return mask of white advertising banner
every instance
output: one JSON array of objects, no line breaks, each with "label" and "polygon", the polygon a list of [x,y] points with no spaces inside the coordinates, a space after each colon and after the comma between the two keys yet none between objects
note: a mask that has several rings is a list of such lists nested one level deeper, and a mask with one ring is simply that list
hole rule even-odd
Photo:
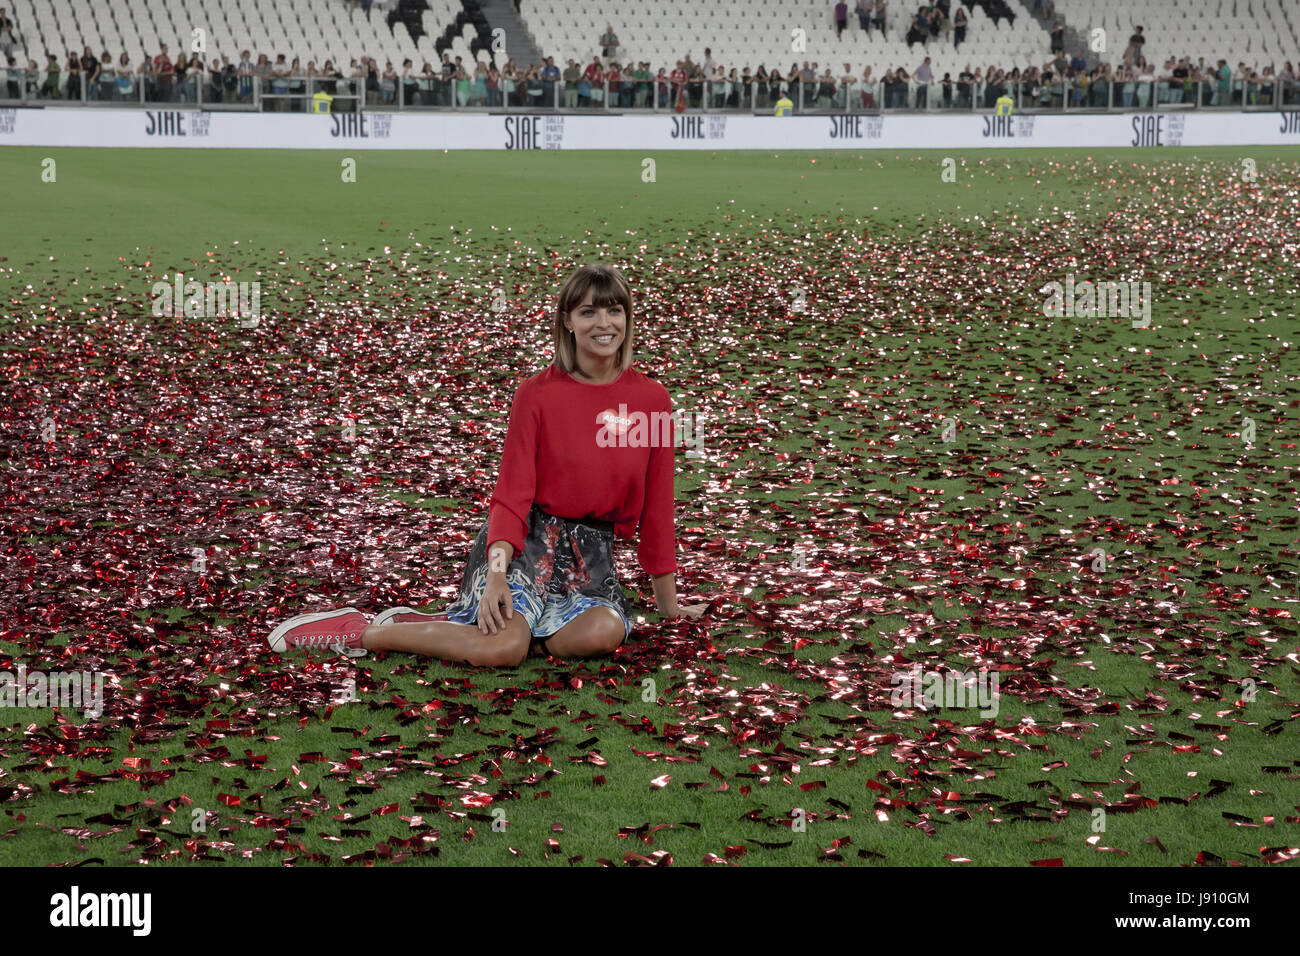
[{"label": "white advertising banner", "polygon": [[1300,112],[1159,112],[1096,114],[1026,114],[1014,115],[913,113],[797,116],[788,117],[705,114],[617,115],[349,113],[316,114],[90,108],[0,109],[0,146],[330,149],[480,150],[503,149],[633,150],[692,149],[881,149],[1068,148],[1300,144]]}]

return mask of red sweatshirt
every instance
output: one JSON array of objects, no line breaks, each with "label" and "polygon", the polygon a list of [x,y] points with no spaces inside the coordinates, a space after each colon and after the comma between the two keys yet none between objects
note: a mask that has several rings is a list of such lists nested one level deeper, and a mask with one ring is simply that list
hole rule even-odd
[{"label": "red sweatshirt", "polygon": [[572,519],[592,518],[612,522],[617,536],[627,540],[639,531],[638,557],[642,568],[652,576],[676,571],[674,520],[674,457],[671,401],[666,389],[631,366],[616,381],[603,385],[583,384],[553,365],[519,385],[513,400],[498,482],[490,502],[488,544],[503,539],[520,554],[528,529],[527,518],[533,504],[552,515]]}]

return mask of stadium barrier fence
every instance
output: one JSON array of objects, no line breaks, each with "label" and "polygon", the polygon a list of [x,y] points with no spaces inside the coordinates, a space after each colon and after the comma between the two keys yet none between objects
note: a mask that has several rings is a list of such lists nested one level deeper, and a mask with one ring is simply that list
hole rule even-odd
[{"label": "stadium barrier fence", "polygon": [[[288,76],[267,81],[259,75],[232,77],[190,76],[175,84],[140,72],[104,74],[91,83],[82,74],[61,83],[57,72],[8,69],[0,93],[0,105],[20,107],[140,107],[166,104],[169,108],[274,112],[313,112],[313,97],[322,91],[330,96],[330,112],[383,111],[551,111],[563,113],[675,112],[679,105],[686,112],[768,114],[776,108],[767,86],[689,80],[684,84],[632,81],[590,89],[587,84],[541,83],[517,89],[507,81],[504,89],[482,90],[427,75],[384,79],[375,85],[363,77]],[[1000,95],[1010,96],[1015,112],[1171,110],[1285,110],[1300,107],[1300,82],[1280,78],[1261,83],[1237,79],[1224,88],[1217,82],[1129,81],[1019,83],[1006,87],[985,82],[930,82],[781,83],[795,113],[972,112],[994,109]]]}]

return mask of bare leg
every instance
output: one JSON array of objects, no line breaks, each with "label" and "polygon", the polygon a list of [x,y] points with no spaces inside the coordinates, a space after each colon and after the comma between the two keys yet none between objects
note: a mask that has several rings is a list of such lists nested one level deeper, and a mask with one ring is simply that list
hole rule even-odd
[{"label": "bare leg", "polygon": [[586,657],[611,654],[624,640],[625,630],[621,616],[611,608],[603,606],[589,608],[545,641],[550,654],[559,657]]},{"label": "bare leg", "polygon": [[484,635],[476,626],[443,621],[423,623],[395,623],[376,627],[372,624],[362,633],[362,647],[369,649],[394,650],[455,661],[461,661],[477,666],[516,666],[528,655],[531,637],[527,621],[516,609],[513,616],[505,622],[504,629],[495,634]]}]

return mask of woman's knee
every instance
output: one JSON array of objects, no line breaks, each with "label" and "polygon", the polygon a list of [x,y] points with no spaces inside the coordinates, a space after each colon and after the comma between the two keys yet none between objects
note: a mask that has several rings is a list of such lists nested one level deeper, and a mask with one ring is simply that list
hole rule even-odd
[{"label": "woman's knee", "polygon": [[582,656],[592,656],[611,653],[623,642],[625,635],[625,626],[620,615],[608,606],[588,609],[573,622],[574,632],[571,639],[564,642],[569,653]]},{"label": "woman's knee", "polygon": [[481,666],[508,667],[520,665],[528,655],[531,641],[531,633],[528,625],[522,614],[517,612],[507,621],[505,627],[495,635],[489,635],[481,638],[481,649],[475,654],[475,658],[471,663]]}]

